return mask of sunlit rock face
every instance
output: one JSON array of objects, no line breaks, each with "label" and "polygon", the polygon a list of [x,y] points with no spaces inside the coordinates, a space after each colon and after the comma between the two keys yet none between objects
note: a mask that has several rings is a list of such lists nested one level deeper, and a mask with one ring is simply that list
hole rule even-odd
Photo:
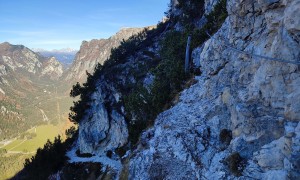
[{"label": "sunlit rock face", "polygon": [[54,57],[49,58],[45,63],[44,61],[42,72],[41,71],[42,76],[44,76],[48,77],[53,80],[57,80],[62,76],[63,72],[63,67],[61,63],[57,61],[58,60]]},{"label": "sunlit rock face", "polygon": [[[298,65],[268,60],[237,52],[223,44],[229,45],[237,49],[259,55],[297,62],[299,63],[300,55],[299,35],[300,31],[299,10],[300,0],[274,1],[268,1],[228,0],[227,5],[229,15],[222,27],[216,34],[194,53],[194,63],[200,64],[202,75],[196,78],[198,83],[183,92],[177,105],[159,115],[153,127],[145,132],[141,137],[141,143],[134,152],[130,160],[129,171],[129,179],[239,179],[229,167],[228,157],[237,152],[243,161],[238,163],[240,179],[298,179],[300,170],[300,70]],[[222,142],[222,133],[226,128],[231,136],[227,142]]]},{"label": "sunlit rock face", "polygon": [[86,71],[90,72],[88,73],[93,73],[95,67],[98,63],[102,64],[109,58],[111,51],[112,48],[114,48],[118,47],[123,39],[125,40],[132,36],[133,35],[138,33],[142,31],[144,28],[123,28],[117,33],[113,36],[107,39],[100,39],[98,40],[94,39],[90,41],[83,41],[79,51],[77,54],[73,63],[69,70],[66,72],[65,77],[64,77],[66,81],[72,81],[77,82],[75,81],[84,82],[86,79]]},{"label": "sunlit rock face", "polygon": [[6,42],[0,44],[0,54],[1,54],[0,58],[0,62],[1,64],[6,66],[12,70],[12,71],[21,70],[27,71],[27,72],[35,74],[39,72],[42,65],[41,59],[43,59],[35,53],[29,49],[21,45],[12,45]]},{"label": "sunlit rock face", "polygon": [[0,72],[2,76],[9,75],[18,74],[26,77],[32,75],[36,78],[41,77],[46,77],[51,79],[56,80],[61,77],[63,72],[62,65],[54,57],[50,58],[46,58],[21,45],[13,45],[6,42],[0,44]]}]

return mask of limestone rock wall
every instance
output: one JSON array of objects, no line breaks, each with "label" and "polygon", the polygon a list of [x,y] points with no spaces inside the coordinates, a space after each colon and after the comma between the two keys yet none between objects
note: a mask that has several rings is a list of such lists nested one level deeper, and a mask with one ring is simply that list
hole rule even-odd
[{"label": "limestone rock wall", "polygon": [[[227,5],[229,16],[219,31],[209,40],[205,44],[203,48],[197,50],[194,61],[199,61],[202,76],[196,77],[197,83],[182,93],[178,104],[172,108],[160,114],[156,120],[155,126],[145,132],[142,136],[141,142],[148,142],[139,145],[137,150],[132,154],[129,167],[129,179],[298,179],[300,175],[300,153],[299,148],[300,134],[300,72],[299,65],[266,60],[239,53],[223,44],[229,45],[238,49],[260,55],[293,61],[300,63],[300,46],[299,41],[300,27],[299,14],[300,0],[255,1],[249,0],[228,0]],[[245,160],[235,164],[239,168],[238,172],[234,172],[234,168],[230,170],[228,157],[236,153]],[[222,132],[229,132],[222,142]]]},{"label": "limestone rock wall", "polygon": [[98,83],[96,91],[92,94],[91,98],[90,107],[86,110],[84,119],[80,123],[78,142],[80,153],[89,153],[94,154],[100,156],[106,156],[107,151],[112,151],[119,147],[120,147],[127,143],[128,135],[127,125],[123,116],[123,115],[114,108],[113,108],[111,103],[119,102],[119,96],[115,89],[110,84],[106,82],[102,78],[102,81]]},{"label": "limestone rock wall", "polygon": [[54,57],[52,57],[47,60],[47,61],[43,63],[43,67],[42,69],[41,76],[46,77],[48,77],[53,80],[57,80],[62,76],[63,72],[63,67],[61,63]]}]

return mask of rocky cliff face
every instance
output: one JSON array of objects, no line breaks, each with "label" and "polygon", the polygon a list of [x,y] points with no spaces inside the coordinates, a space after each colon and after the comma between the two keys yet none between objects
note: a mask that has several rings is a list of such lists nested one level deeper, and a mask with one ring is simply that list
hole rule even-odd
[{"label": "rocky cliff face", "polygon": [[141,32],[144,28],[123,28],[117,33],[113,36],[107,39],[101,39],[97,40],[95,39],[88,42],[89,41],[83,41],[79,52],[78,52],[72,65],[65,75],[65,79],[66,81],[70,81],[71,80],[75,82],[77,81],[82,82],[86,80],[86,71],[90,72],[88,73],[93,73],[95,67],[98,63],[102,64],[109,58],[111,51],[111,49],[116,47],[120,45],[121,41],[127,39],[134,34]]},{"label": "rocky cliff face", "polygon": [[108,81],[107,83],[102,77],[97,84],[98,84],[97,90],[91,95],[91,99],[90,108],[85,111],[86,115],[82,120],[79,125],[80,127],[79,131],[78,144],[80,152],[86,153],[95,154],[99,156],[106,156],[106,153],[115,149],[122,146],[127,143],[128,136],[128,132],[126,123],[122,112],[118,112],[112,105],[118,103],[120,100],[120,96],[112,85]]},{"label": "rocky cliff face", "polygon": [[12,45],[8,43],[2,43],[1,45],[0,43],[1,65],[5,65],[13,71],[22,70],[24,70],[30,73],[34,74],[38,72],[40,67],[42,66],[42,63],[39,56],[24,46]]},{"label": "rocky cliff face", "polygon": [[183,92],[177,105],[159,115],[154,126],[143,134],[140,141],[148,143],[141,144],[131,157],[129,165],[129,179],[298,179],[300,175],[300,146],[300,98],[300,74],[299,65],[287,63],[272,61],[235,51],[229,45],[243,51],[265,56],[288,60],[299,63],[300,55],[299,35],[300,31],[299,12],[300,0],[268,1],[228,0],[227,5],[229,16],[219,31],[199,49],[195,53],[194,60],[201,65],[202,76],[196,77],[197,83]]},{"label": "rocky cliff face", "polygon": [[41,74],[43,77],[47,77],[53,80],[57,80],[62,76],[63,72],[63,67],[61,63],[54,57],[52,57],[48,59],[43,63],[43,68],[41,72]]},{"label": "rocky cliff face", "polygon": [[[299,67],[300,51],[299,36],[300,32],[299,11],[300,0],[270,1],[227,0],[227,10],[229,15],[220,29],[200,47],[193,50],[193,63],[200,68],[201,75],[195,77],[196,83],[182,92],[178,103],[158,116],[154,125],[143,132],[135,149],[127,152],[125,156],[117,157],[113,151],[126,144],[129,132],[124,118],[126,114],[121,101],[123,94],[118,93],[125,85],[140,84],[146,87],[154,81],[146,83],[152,77],[151,73],[144,74],[135,70],[145,68],[148,73],[151,68],[148,64],[155,64],[154,59],[159,59],[158,54],[159,45],[158,41],[163,35],[158,35],[151,45],[124,60],[119,64],[113,64],[105,70],[101,76],[97,76],[96,91],[92,93],[83,118],[79,127],[79,136],[76,146],[68,154],[72,162],[98,162],[102,163],[107,174],[116,179],[122,175],[130,179],[298,179],[300,175],[300,88],[300,72]],[[81,153],[95,154],[91,158],[87,159],[76,157],[75,152],[78,148]],[[205,1],[205,13],[208,14],[216,3],[215,1]],[[140,79],[135,79],[132,74],[138,74]],[[123,164],[122,174],[120,167],[121,159]],[[180,26],[174,25],[177,29],[182,30]]]},{"label": "rocky cliff face", "polygon": [[45,58],[34,52],[24,46],[20,45],[12,45],[6,42],[1,44],[0,45],[0,57],[1,69],[2,75],[7,75],[7,70],[23,76],[25,72],[28,76],[32,75],[37,77],[41,77],[48,76],[52,74],[55,76],[49,78],[54,79],[59,78],[62,74],[62,65],[54,58]]}]

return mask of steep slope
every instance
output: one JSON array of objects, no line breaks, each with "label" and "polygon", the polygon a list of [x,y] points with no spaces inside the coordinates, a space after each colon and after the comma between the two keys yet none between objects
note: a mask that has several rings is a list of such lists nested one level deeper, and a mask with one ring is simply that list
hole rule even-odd
[{"label": "steep slope", "polygon": [[[62,75],[62,67],[60,63],[54,58],[46,58],[21,45],[12,45],[6,42],[0,44],[0,60],[3,71],[5,73],[4,71],[9,71],[17,74],[21,76],[26,75],[31,78],[42,78],[46,75],[53,74],[55,73],[58,78]],[[5,80],[2,76],[2,81],[6,81]],[[50,67],[53,66],[53,68]]]},{"label": "steep slope", "polygon": [[[129,179],[239,179],[259,179],[299,179],[300,175],[299,153],[300,137],[300,111],[299,96],[300,75],[299,64],[300,52],[299,35],[300,31],[299,12],[300,1],[243,1],[229,0],[227,4],[229,16],[219,31],[199,50],[195,53],[196,61],[200,61],[202,75],[195,79],[199,82],[182,93],[178,104],[169,110],[159,115],[156,121],[155,126],[143,134],[139,147],[133,154],[130,161]],[[291,61],[291,63],[272,61],[254,54]],[[241,51],[250,52],[252,56],[241,52]]]},{"label": "steep slope", "polygon": [[57,80],[62,76],[63,72],[63,68],[62,64],[54,57],[52,57],[48,59],[43,63],[42,72],[41,70],[41,75],[44,77],[46,77],[52,80]]},{"label": "steep slope", "polygon": [[[171,9],[168,15],[170,19],[165,23],[160,24],[157,29],[135,37],[121,44],[104,64],[97,67],[94,75],[88,75],[87,82],[73,87],[70,95],[81,98],[74,104],[70,118],[79,125],[77,141],[67,154],[70,164],[60,169],[55,169],[56,173],[52,177],[63,177],[70,172],[85,168],[89,171],[86,176],[98,174],[96,178],[121,179],[299,179],[300,110],[299,99],[300,89],[299,52],[299,1],[240,1],[234,0],[222,1],[172,0]],[[196,77],[191,79],[190,73],[184,73],[185,46],[189,35],[192,35],[193,60]],[[103,173],[93,170],[94,162],[101,164]],[[179,95],[177,94],[183,87],[188,88]]]},{"label": "steep slope", "polygon": [[142,31],[145,28],[123,28],[117,33],[111,37],[107,39],[101,39],[97,40],[95,39],[88,42],[89,41],[83,41],[79,51],[76,55],[75,59],[72,65],[68,71],[67,71],[65,76],[65,80],[68,81],[72,80],[74,82],[78,81],[81,82],[85,81],[87,76],[86,75],[86,71],[90,72],[88,73],[93,73],[95,67],[98,63],[102,64],[109,58],[111,51],[112,48],[117,48],[115,47],[119,46],[123,39],[125,40],[129,38],[129,37]]},{"label": "steep slope", "polygon": [[[155,122],[155,126],[143,133],[136,150],[129,155],[128,164],[123,166],[129,175],[128,179],[225,179],[235,179],[238,175],[243,178],[266,179],[278,178],[282,179],[299,177],[299,108],[299,97],[300,73],[297,64],[300,55],[298,37],[299,30],[295,14],[299,1],[279,2],[275,3],[259,2],[241,2],[232,0],[227,3],[229,16],[219,31],[201,47],[194,51],[194,61],[201,66],[202,75],[196,78],[198,82],[189,89],[182,93],[179,103],[169,110],[159,115]],[[116,114],[114,102],[118,102],[119,97],[124,95],[119,93],[109,80],[102,76],[97,83],[97,91],[91,94],[91,106],[87,111],[80,124],[78,147],[81,153],[89,153],[103,156],[114,149],[120,147],[125,143],[124,138],[128,136],[123,124],[122,112]],[[206,2],[206,11],[213,2]],[[277,62],[278,58],[291,63]],[[133,63],[127,60],[123,67]],[[115,169],[115,173],[120,174],[120,169]],[[119,69],[119,72],[127,72],[125,69]],[[262,58],[261,55],[274,58]],[[131,77],[130,73],[122,77]],[[253,55],[246,54],[242,51],[249,52]],[[126,85],[126,80],[121,81]]]}]

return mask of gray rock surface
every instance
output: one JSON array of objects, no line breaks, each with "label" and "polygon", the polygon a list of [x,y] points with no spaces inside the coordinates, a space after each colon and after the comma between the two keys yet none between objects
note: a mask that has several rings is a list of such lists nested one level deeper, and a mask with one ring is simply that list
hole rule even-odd
[{"label": "gray rock surface", "polygon": [[43,77],[47,77],[53,80],[57,80],[62,76],[63,72],[63,67],[61,63],[54,57],[50,57],[46,62],[44,62],[42,71],[41,72],[41,73]]},{"label": "gray rock surface", "polygon": [[86,110],[84,119],[80,123],[78,142],[80,153],[89,153],[101,156],[106,156],[107,151],[113,151],[117,148],[122,146],[127,143],[128,136],[128,132],[126,123],[124,117],[118,112],[114,108],[107,104],[107,102],[119,102],[118,95],[115,89],[107,83],[102,81],[98,83],[97,91],[92,94],[91,99],[90,107]]},{"label": "gray rock surface", "polygon": [[[299,0],[273,1],[267,1],[229,0],[227,6],[229,16],[219,31],[198,50],[194,51],[194,63],[197,64],[197,57],[201,68],[202,76],[196,77],[197,83],[182,93],[178,104],[158,116],[153,127],[145,132],[141,138],[141,143],[130,159],[129,174],[129,179],[299,179],[300,165],[299,137],[300,117],[300,95],[300,70],[298,65],[266,60],[239,53],[223,45],[228,44],[237,49],[260,55],[299,62],[300,54],[299,35],[300,31],[299,12]],[[235,151],[245,160],[239,164],[242,168],[240,177],[236,177],[230,169],[226,160]],[[232,139],[228,145],[220,141],[220,133],[224,128],[232,131]]]}]

